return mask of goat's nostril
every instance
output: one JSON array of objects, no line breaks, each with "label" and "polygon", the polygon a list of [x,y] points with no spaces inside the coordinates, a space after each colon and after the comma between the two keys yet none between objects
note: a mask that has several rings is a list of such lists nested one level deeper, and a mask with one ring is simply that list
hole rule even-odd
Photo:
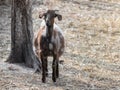
[{"label": "goat's nostril", "polygon": [[48,20],[47,22],[46,20],[46,24],[49,24]]},{"label": "goat's nostril", "polygon": [[46,25],[49,26],[50,26],[50,22],[48,21],[46,21]]}]

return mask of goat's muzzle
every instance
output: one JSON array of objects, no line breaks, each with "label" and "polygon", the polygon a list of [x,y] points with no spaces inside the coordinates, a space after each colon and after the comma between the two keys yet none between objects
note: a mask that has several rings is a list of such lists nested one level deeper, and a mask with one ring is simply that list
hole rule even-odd
[{"label": "goat's muzzle", "polygon": [[46,21],[46,25],[48,26],[52,26],[51,25],[50,21]]}]

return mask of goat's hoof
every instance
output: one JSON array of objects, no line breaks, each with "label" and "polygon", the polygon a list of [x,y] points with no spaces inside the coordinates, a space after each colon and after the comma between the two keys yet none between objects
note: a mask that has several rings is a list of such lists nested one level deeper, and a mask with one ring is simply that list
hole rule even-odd
[{"label": "goat's hoof", "polygon": [[48,76],[48,71],[46,74],[47,78]]},{"label": "goat's hoof", "polygon": [[42,82],[45,83],[46,83],[46,79],[42,78]]},{"label": "goat's hoof", "polygon": [[56,82],[56,79],[55,78],[51,79],[54,81],[52,82]]},{"label": "goat's hoof", "polygon": [[59,78],[59,76],[56,76],[56,78]]},{"label": "goat's hoof", "polygon": [[54,84],[56,81],[57,80],[53,80]]},{"label": "goat's hoof", "polygon": [[46,81],[42,79],[42,83],[46,83]]},{"label": "goat's hoof", "polygon": [[44,81],[42,81],[42,83],[47,83]]},{"label": "goat's hoof", "polygon": [[39,69],[35,69],[34,73],[41,73],[41,70]]}]

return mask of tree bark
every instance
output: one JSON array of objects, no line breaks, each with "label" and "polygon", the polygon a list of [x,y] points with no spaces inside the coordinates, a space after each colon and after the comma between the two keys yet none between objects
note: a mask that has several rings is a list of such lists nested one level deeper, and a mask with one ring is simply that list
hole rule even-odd
[{"label": "tree bark", "polygon": [[11,4],[11,0],[0,0],[0,5],[10,5]]},{"label": "tree bark", "polygon": [[39,71],[40,71],[41,64],[37,57],[35,55],[33,49],[33,33],[32,29],[33,31],[32,20],[32,15],[31,11],[32,7],[32,0],[12,0],[11,17],[12,17],[11,22],[11,52],[9,58],[8,57],[7,62],[14,63],[25,63],[28,67],[32,67]]}]

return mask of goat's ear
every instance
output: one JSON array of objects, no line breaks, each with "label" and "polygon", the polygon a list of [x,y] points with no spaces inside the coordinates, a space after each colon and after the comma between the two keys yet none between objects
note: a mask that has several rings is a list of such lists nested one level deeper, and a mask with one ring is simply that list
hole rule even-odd
[{"label": "goat's ear", "polygon": [[57,17],[60,22],[62,19],[62,15],[56,14]]},{"label": "goat's ear", "polygon": [[41,18],[47,14],[45,13],[40,13],[39,16],[39,18]]}]

